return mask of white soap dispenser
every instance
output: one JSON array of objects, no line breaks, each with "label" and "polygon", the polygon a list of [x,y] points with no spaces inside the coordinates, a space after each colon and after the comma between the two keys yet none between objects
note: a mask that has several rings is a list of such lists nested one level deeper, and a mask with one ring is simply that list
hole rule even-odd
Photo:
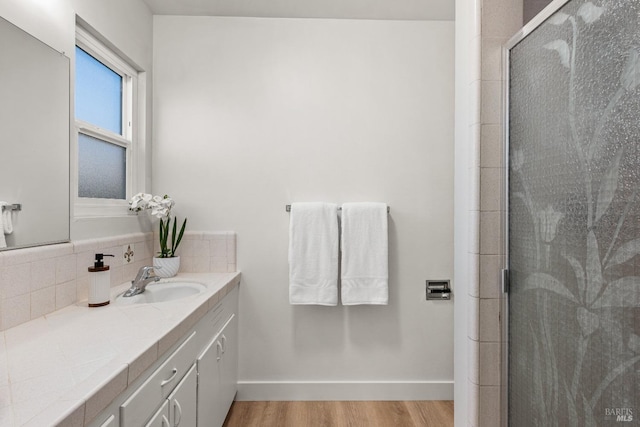
[{"label": "white soap dispenser", "polygon": [[88,305],[90,307],[98,307],[108,305],[110,302],[110,275],[109,266],[103,264],[103,257],[108,256],[112,257],[115,255],[103,254],[99,253],[95,255],[95,261],[93,266],[88,268],[89,274]]}]

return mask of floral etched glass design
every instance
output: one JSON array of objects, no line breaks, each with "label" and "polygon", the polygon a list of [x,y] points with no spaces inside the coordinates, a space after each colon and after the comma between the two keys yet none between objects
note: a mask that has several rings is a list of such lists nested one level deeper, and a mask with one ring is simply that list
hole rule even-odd
[{"label": "floral etched glass design", "polygon": [[510,50],[509,115],[509,264],[511,271],[509,322],[509,424],[513,426],[595,426],[632,425],[640,421],[640,180],[640,3],[636,0],[572,0]]}]

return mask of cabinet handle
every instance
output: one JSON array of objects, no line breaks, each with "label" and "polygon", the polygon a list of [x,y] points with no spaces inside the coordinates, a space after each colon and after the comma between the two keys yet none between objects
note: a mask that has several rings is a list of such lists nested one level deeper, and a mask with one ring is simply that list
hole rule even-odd
[{"label": "cabinet handle", "polygon": [[221,360],[222,354],[223,353],[224,353],[222,346],[223,345],[219,342],[221,341],[216,341],[217,351],[217,356],[216,360],[219,361]]},{"label": "cabinet handle", "polygon": [[172,375],[167,379],[162,381],[160,385],[162,387],[163,387],[167,384],[173,381],[177,374],[177,368],[174,367],[172,371]]},{"label": "cabinet handle", "polygon": [[179,400],[174,400],[174,410],[175,408],[174,417],[174,427],[176,427],[180,424],[182,412],[181,407],[178,401]]},{"label": "cabinet handle", "polygon": [[162,418],[162,427],[164,427],[166,425],[167,427],[171,427],[170,424],[169,420],[167,419],[165,415],[163,415]]},{"label": "cabinet handle", "polygon": [[223,333],[222,338],[222,353],[224,354],[226,350],[226,342],[227,340],[225,335]]}]

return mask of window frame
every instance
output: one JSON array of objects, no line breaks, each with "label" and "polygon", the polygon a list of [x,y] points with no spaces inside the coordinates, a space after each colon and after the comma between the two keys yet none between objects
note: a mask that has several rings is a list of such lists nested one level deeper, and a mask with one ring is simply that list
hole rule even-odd
[{"label": "window frame", "polygon": [[[76,37],[74,49],[74,62],[75,60],[75,45],[122,77],[122,135],[81,120],[75,117],[75,95],[74,97],[73,119],[74,129],[73,137],[74,145],[72,164],[74,168],[72,181],[73,207],[74,217],[101,217],[128,216],[128,202],[134,193],[134,189],[138,188],[137,177],[142,166],[138,160],[140,134],[145,125],[140,123],[138,110],[140,103],[140,72],[127,62],[112,49],[84,28],[78,25],[76,29]],[[125,199],[88,198],[79,196],[79,180],[78,171],[79,167],[78,144],[79,134],[83,134],[117,146],[125,148],[126,167],[125,171]],[[73,84],[75,94],[75,67],[74,65]]]}]

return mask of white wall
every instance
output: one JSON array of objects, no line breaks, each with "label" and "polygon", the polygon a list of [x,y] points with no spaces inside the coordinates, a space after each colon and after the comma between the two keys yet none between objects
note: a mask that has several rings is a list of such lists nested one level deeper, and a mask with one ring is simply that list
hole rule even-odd
[{"label": "white wall", "polygon": [[[155,16],[154,21],[154,193],[167,193],[176,199],[178,216],[188,216],[190,230],[235,230],[238,234],[238,267],[242,271],[240,335],[240,399],[452,398],[453,362],[453,303],[425,301],[425,280],[453,277],[453,22],[425,22],[228,18]],[[288,301],[288,217],[284,205],[298,201],[384,201],[390,205],[390,306],[341,307],[289,306]]]},{"label": "white wall", "polygon": [[468,338],[469,334],[468,324],[470,316],[468,312],[470,307],[468,293],[477,274],[478,264],[474,265],[470,262],[475,257],[468,255],[474,251],[473,238],[468,237],[477,235],[477,230],[472,230],[470,218],[474,197],[477,192],[477,179],[473,180],[474,174],[473,166],[477,164],[478,149],[474,149],[471,127],[473,120],[472,112],[477,110],[479,98],[473,95],[471,83],[480,66],[477,51],[478,47],[471,42],[479,33],[479,17],[475,6],[480,1],[456,0],[455,57],[456,70],[455,81],[455,168],[454,187],[455,191],[454,236],[454,277],[457,288],[454,311],[454,377],[455,381],[454,400],[454,419],[456,427],[467,427],[470,418],[469,413],[477,407],[477,402],[468,402],[470,361],[478,355],[469,354]]},{"label": "white wall", "polygon": [[[140,70],[146,72],[147,80],[151,82],[152,50],[152,15],[145,3],[141,0],[0,0],[0,16],[4,18],[70,58],[73,74],[76,15],[100,35],[110,42],[117,51]],[[93,237],[109,236],[146,230],[146,224],[141,224],[135,216],[125,216],[116,218],[75,219],[71,221],[71,240]],[[151,139],[151,101],[152,89],[149,83],[146,101],[148,108],[147,115],[143,122],[147,137],[139,143],[143,145],[142,156],[146,158],[147,170],[139,178],[140,188],[148,187],[150,174],[150,151],[148,143]],[[38,181],[39,177],[34,169],[33,177]]]}]

